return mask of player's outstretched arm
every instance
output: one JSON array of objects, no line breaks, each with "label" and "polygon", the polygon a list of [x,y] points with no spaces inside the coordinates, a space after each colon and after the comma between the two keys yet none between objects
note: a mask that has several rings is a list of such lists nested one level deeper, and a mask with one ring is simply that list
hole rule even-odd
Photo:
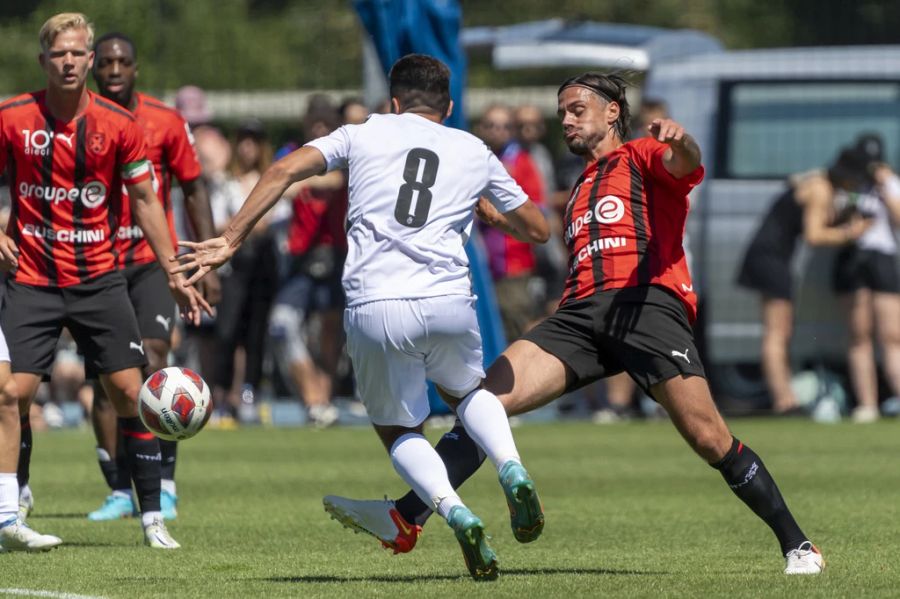
[{"label": "player's outstretched arm", "polygon": [[663,143],[668,144],[669,148],[663,157],[663,164],[667,171],[675,177],[680,178],[690,174],[701,165],[701,150],[693,138],[685,132],[684,127],[672,119],[654,119],[648,129],[651,136]]},{"label": "player's outstretched arm", "polygon": [[476,207],[476,215],[487,224],[503,231],[521,241],[529,243],[544,243],[549,239],[550,233],[549,224],[541,211],[530,199],[517,208],[505,214],[500,213],[487,198],[481,197]]},{"label": "player's outstretched arm", "polygon": [[302,147],[272,165],[265,171],[245,202],[223,233],[223,237],[233,246],[239,246],[264,214],[273,207],[292,183],[304,180],[314,175],[322,174],[326,168],[325,158],[318,149],[310,147]]},{"label": "player's outstretched arm", "polygon": [[[197,239],[210,239],[216,236],[209,197],[206,186],[202,179],[198,178],[180,182],[185,199],[185,208],[190,222]],[[212,272],[197,283],[197,288],[210,305],[216,305],[221,299],[221,283],[216,272]]]},{"label": "player's outstretched arm", "polygon": [[[163,269],[168,272],[168,265],[175,255],[170,232],[161,203],[153,190],[150,180],[146,179],[140,182],[126,185],[134,216]],[[169,288],[179,306],[182,317],[189,322],[199,326],[202,309],[212,315],[212,308],[200,294],[192,287],[185,286],[183,274],[169,273]]]},{"label": "player's outstretched arm", "polygon": [[322,173],[326,170],[326,161],[320,151],[311,147],[302,147],[275,163],[265,171],[247,199],[221,236],[197,243],[183,241],[178,244],[192,250],[171,260],[179,263],[168,271],[173,274],[195,271],[185,284],[189,285],[201,279],[204,275],[228,261],[263,215],[274,206],[291,184]]}]

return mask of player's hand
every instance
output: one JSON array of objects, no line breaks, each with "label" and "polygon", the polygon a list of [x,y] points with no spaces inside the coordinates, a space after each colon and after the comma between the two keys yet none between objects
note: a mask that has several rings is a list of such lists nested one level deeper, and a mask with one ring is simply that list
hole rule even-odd
[{"label": "player's hand", "polygon": [[488,199],[484,197],[481,197],[476,205],[475,212],[476,216],[486,224],[493,227],[502,228],[502,225],[505,221],[504,217]]},{"label": "player's hand", "polygon": [[216,271],[211,271],[196,283],[196,287],[206,301],[212,306],[218,305],[222,298],[222,293],[221,282]]},{"label": "player's hand", "polygon": [[176,274],[169,277],[169,288],[179,307],[179,311],[184,321],[197,326],[201,323],[202,310],[213,316],[214,312],[211,306],[195,288],[186,284],[183,275]]},{"label": "player's hand", "polygon": [[648,131],[651,136],[661,142],[673,146],[677,146],[682,144],[684,139],[685,133],[684,127],[675,121],[670,119],[654,119],[648,127]]},{"label": "player's hand", "polygon": [[12,238],[0,232],[0,271],[4,272],[8,272],[18,266],[18,259],[19,251],[15,242]]},{"label": "player's hand", "polygon": [[212,270],[218,268],[230,259],[236,250],[235,246],[231,247],[225,237],[218,237],[199,242],[179,241],[178,246],[191,250],[178,256],[173,256],[170,260],[176,263],[169,271],[173,275],[190,271],[197,270],[183,283],[187,286],[193,285]]}]

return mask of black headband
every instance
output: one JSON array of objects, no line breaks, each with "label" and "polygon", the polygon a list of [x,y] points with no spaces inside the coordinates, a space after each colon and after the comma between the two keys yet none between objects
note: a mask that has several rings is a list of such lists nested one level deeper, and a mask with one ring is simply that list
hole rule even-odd
[{"label": "black headband", "polygon": [[595,93],[608,102],[613,102],[614,100],[597,85],[585,82],[575,81],[560,88],[559,93],[570,87],[577,86],[585,88]]}]

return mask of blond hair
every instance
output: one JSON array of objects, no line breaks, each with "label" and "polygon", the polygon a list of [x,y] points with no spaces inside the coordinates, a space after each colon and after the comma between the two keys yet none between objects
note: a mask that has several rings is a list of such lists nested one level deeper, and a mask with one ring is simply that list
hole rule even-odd
[{"label": "blond hair", "polygon": [[48,19],[40,29],[39,36],[42,51],[46,52],[54,42],[58,34],[71,29],[84,29],[87,33],[87,44],[89,48],[93,46],[94,31],[92,25],[84,14],[80,13],[60,13]]}]

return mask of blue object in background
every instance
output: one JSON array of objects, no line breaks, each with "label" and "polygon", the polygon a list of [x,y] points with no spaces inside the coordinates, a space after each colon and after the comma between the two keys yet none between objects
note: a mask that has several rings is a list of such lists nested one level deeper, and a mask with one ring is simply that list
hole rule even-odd
[{"label": "blue object in background", "polygon": [[[465,114],[463,102],[467,68],[465,56],[459,39],[462,15],[458,0],[354,0],[354,6],[371,38],[386,75],[395,61],[408,53],[419,53],[431,55],[446,63],[451,72],[450,89],[455,108],[445,124],[460,129],[466,129]],[[488,270],[483,246],[475,232],[465,249],[469,258],[474,293],[478,296],[477,315],[482,336],[485,366],[491,364],[507,346],[502,327],[492,280]],[[450,412],[429,382],[429,399],[433,414]]]}]

